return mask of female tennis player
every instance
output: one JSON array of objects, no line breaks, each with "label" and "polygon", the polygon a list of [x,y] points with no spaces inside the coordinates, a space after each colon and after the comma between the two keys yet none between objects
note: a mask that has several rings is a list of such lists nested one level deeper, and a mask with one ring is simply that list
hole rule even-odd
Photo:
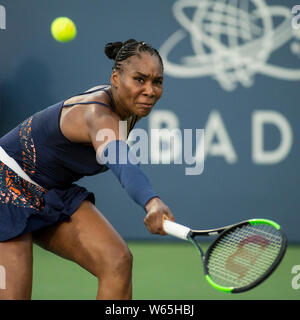
[{"label": "female tennis player", "polygon": [[[159,52],[146,43],[130,39],[124,43],[118,42],[105,45],[105,54],[115,61],[109,85],[98,86],[49,107],[33,115],[0,139],[0,264],[6,271],[6,289],[0,289],[0,299],[30,299],[32,290],[33,242],[62,257],[75,262],[97,277],[98,281],[97,299],[132,299],[132,256],[125,242],[104,216],[95,206],[94,194],[73,183],[84,176],[94,175],[110,169],[116,176],[131,198],[146,211],[145,224],[150,233],[165,235],[163,228],[163,217],[175,221],[169,209],[153,190],[148,179],[133,159],[126,141],[129,132],[138,120],[148,115],[163,92],[163,65]],[[121,156],[115,157],[115,161],[103,161],[109,158],[111,150],[119,150]],[[119,121],[127,121],[129,130],[125,132],[119,128]],[[101,132],[114,133],[100,140]]]}]

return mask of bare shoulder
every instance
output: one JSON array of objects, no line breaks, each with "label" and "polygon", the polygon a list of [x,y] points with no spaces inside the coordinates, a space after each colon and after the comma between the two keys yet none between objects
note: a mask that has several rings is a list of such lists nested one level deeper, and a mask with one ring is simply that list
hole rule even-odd
[{"label": "bare shoulder", "polygon": [[[118,115],[112,111],[109,107],[92,102],[99,102],[109,106],[110,100],[106,93],[101,90],[89,93],[88,93],[89,94],[75,96],[65,101],[65,104],[72,104],[72,106],[63,107],[61,114],[60,123],[61,129],[64,135],[71,141],[89,143],[90,141],[89,136],[90,130],[95,130],[96,128],[107,127],[115,127],[119,120]],[[87,90],[92,91],[98,88],[103,88],[103,85],[100,85]]]},{"label": "bare shoulder", "polygon": [[60,124],[61,130],[65,137],[69,140],[73,142],[82,143],[91,143],[90,132],[99,129],[107,127],[115,127],[118,122],[118,118],[116,116],[109,108],[96,104],[91,104],[87,105],[76,105],[66,112],[61,115]]},{"label": "bare shoulder", "polygon": [[90,107],[86,109],[84,115],[84,119],[87,125],[87,126],[91,128],[96,126],[97,128],[101,127],[105,128],[106,127],[111,127],[117,125],[120,120],[120,117],[114,112],[109,108],[95,104],[94,105],[90,105]]}]

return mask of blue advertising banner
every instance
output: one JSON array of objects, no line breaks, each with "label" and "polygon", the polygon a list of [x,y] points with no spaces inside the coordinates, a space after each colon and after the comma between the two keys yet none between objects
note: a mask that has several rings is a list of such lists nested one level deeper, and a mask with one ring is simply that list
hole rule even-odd
[{"label": "blue advertising banner", "polygon": [[[251,218],[267,218],[278,222],[286,232],[290,242],[300,242],[300,206],[299,195],[300,173],[300,128],[297,124],[300,119],[299,101],[300,97],[300,1],[264,0],[233,0],[95,1],[86,0],[50,1],[27,0],[23,1],[0,0],[0,134],[4,134],[32,114],[50,105],[100,84],[109,83],[112,63],[103,53],[106,42],[123,41],[132,38],[149,43],[160,52],[164,62],[164,94],[148,117],[141,120],[136,127],[146,130],[149,149],[146,163],[141,165],[155,189],[172,210],[177,222],[196,228],[214,228]],[[97,207],[126,239],[161,239],[147,231],[143,223],[145,213],[127,195],[110,171],[96,176],[83,178],[78,183],[95,193]],[[50,31],[51,21],[60,16],[70,17],[76,25],[77,34],[75,39],[67,43],[60,43],[53,38]]]}]

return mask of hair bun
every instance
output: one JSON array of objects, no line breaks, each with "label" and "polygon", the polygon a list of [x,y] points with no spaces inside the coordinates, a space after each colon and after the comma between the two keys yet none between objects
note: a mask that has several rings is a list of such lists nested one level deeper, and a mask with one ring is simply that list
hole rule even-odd
[{"label": "hair bun", "polygon": [[115,59],[119,51],[123,45],[123,43],[121,42],[115,42],[111,43],[107,43],[105,46],[105,51],[104,49],[106,56],[110,59],[116,60]]},{"label": "hair bun", "polygon": [[124,45],[132,43],[133,44],[134,43],[138,43],[138,41],[134,39],[130,38],[132,39],[128,39],[128,40],[124,42]]}]

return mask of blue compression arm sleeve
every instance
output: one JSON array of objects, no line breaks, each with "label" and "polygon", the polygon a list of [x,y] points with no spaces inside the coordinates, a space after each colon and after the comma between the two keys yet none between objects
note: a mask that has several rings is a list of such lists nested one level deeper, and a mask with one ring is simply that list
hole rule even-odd
[{"label": "blue compression arm sleeve", "polygon": [[134,154],[130,150],[128,145],[125,141],[119,140],[108,143],[103,152],[100,158],[101,164],[105,164],[115,175],[118,179],[122,186],[126,191],[131,198],[144,209],[149,200],[153,198],[158,196],[153,190],[149,181],[147,177],[140,168],[137,163],[137,159]]}]

